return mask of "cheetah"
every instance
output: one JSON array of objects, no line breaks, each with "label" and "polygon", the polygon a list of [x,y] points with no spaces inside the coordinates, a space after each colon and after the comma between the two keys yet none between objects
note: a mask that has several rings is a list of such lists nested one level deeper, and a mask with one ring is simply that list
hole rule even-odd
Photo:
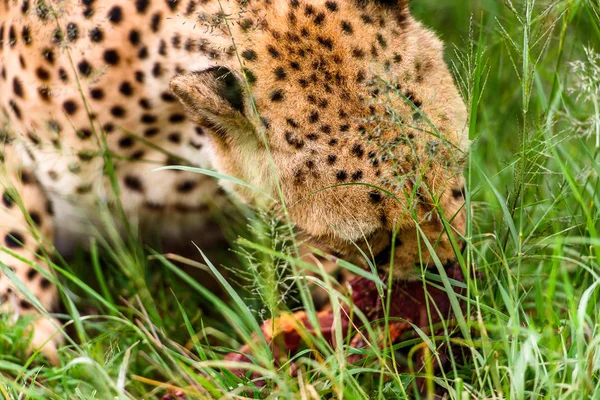
[{"label": "cheetah", "polygon": [[[324,252],[366,266],[365,254],[384,271],[392,264],[394,277],[405,280],[415,276],[415,265],[432,264],[433,255],[423,243],[426,238],[441,264],[456,260],[457,238],[464,234],[466,217],[462,169],[469,144],[466,106],[444,61],[442,42],[411,15],[408,0],[5,0],[0,3],[0,122],[4,128],[0,226],[1,253],[0,296],[3,311],[19,316],[34,314],[32,348],[39,348],[53,362],[57,362],[57,348],[63,341],[52,313],[59,303],[54,271],[36,256],[42,252],[70,248],[90,235],[100,205],[122,205],[114,217],[138,222],[141,231],[176,240],[191,240],[194,231],[202,233],[212,210],[226,212],[231,197],[257,209],[284,208],[301,241]],[[183,160],[193,166],[218,173],[220,180],[206,174],[169,170],[147,173],[160,166],[181,164]],[[393,264],[390,248],[395,237]]]}]

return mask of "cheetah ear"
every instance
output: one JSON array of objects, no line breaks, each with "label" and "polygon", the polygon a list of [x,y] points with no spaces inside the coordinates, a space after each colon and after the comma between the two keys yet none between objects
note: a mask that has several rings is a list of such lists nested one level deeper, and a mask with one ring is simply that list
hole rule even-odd
[{"label": "cheetah ear", "polygon": [[234,72],[224,67],[213,67],[205,70],[179,74],[171,80],[170,87],[172,91],[186,108],[191,118],[200,124],[210,124],[222,132],[226,132],[232,129],[236,130],[252,128],[250,122],[245,116],[246,94],[240,80]]}]

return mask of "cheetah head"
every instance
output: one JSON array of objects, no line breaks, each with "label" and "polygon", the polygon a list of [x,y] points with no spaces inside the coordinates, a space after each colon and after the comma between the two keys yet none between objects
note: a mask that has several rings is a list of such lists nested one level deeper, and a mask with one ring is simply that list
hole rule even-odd
[{"label": "cheetah head", "polygon": [[427,247],[421,239],[427,238],[443,264],[455,258],[447,233],[464,234],[465,216],[461,170],[468,144],[466,107],[443,60],[443,47],[440,41],[411,16],[406,0],[291,0],[287,2],[248,2],[237,21],[232,22],[230,34],[239,54],[239,62],[180,75],[172,80],[171,87],[195,121],[211,128],[214,167],[219,171],[243,180],[259,191],[225,182],[226,189],[251,205],[264,206],[262,191],[286,203],[291,219],[310,244],[350,259],[363,253],[389,263],[390,237],[397,232],[394,268],[407,272],[420,260],[427,262]]}]

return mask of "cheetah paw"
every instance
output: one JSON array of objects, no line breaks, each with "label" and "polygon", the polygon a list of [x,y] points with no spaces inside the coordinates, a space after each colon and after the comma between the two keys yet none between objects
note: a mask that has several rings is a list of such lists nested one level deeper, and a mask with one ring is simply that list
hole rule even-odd
[{"label": "cheetah paw", "polygon": [[40,316],[34,320],[30,326],[33,331],[28,351],[31,353],[38,351],[53,365],[59,365],[58,347],[64,343],[64,338],[58,327],[61,326],[57,319]]}]

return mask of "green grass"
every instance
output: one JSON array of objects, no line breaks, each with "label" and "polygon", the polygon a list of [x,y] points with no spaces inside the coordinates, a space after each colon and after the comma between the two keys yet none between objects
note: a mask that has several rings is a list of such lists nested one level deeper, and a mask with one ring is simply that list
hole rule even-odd
[{"label": "green grass", "polygon": [[[164,257],[132,237],[123,239],[113,234],[67,263],[53,259],[59,274],[71,341],[60,351],[61,367],[49,367],[40,356],[26,357],[25,320],[11,326],[7,318],[0,320],[0,396],[16,399],[71,399],[156,398],[168,388],[182,388],[189,398],[315,398],[380,399],[416,397],[413,381],[418,375],[427,381],[424,397],[432,398],[434,383],[448,390],[448,398],[573,399],[600,398],[600,265],[599,215],[600,193],[600,55],[600,6],[593,0],[526,1],[474,0],[413,0],[414,15],[437,32],[446,43],[446,54],[469,106],[472,146],[466,171],[468,205],[473,211],[468,223],[463,265],[473,265],[483,279],[468,280],[466,319],[445,328],[446,335],[409,338],[392,348],[367,347],[368,360],[352,366],[345,361],[351,352],[346,338],[338,337],[335,349],[316,336],[293,360],[300,372],[296,378],[289,375],[290,364],[276,365],[266,343],[251,340],[263,319],[297,305],[290,299],[307,293],[307,281],[288,272],[301,266],[288,239],[288,227],[277,223],[275,214],[256,214],[242,208],[238,216],[224,224],[233,250],[211,255],[190,269],[207,271],[219,277],[224,295],[218,296]],[[258,364],[253,370],[270,378],[268,386],[262,390],[223,371],[222,355],[244,343],[253,343]],[[425,346],[433,358],[446,343],[460,349],[445,372],[433,376],[429,368],[419,371],[401,370],[391,362]],[[334,298],[344,299],[322,274],[317,279]],[[380,328],[374,325],[366,332],[373,344],[381,334]]]}]

